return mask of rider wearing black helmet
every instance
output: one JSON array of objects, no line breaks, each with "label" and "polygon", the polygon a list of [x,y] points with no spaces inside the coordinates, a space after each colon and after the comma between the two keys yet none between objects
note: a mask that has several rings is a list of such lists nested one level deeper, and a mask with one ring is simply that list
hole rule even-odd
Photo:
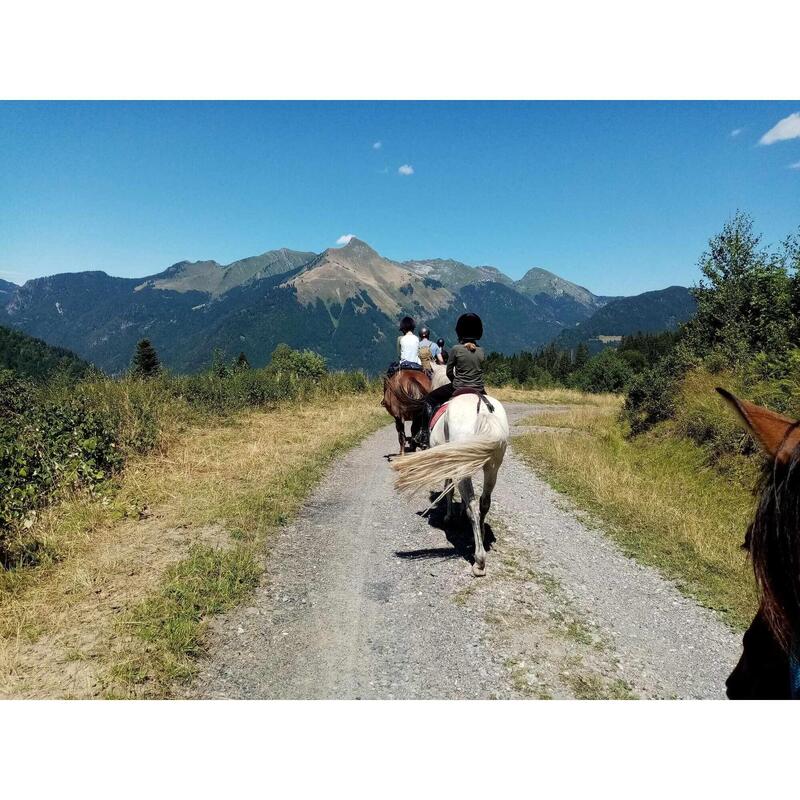
[{"label": "rider wearing black helmet", "polygon": [[429,423],[436,408],[451,398],[456,390],[469,389],[481,394],[485,394],[482,365],[485,358],[484,350],[477,344],[483,334],[483,326],[480,317],[473,313],[467,313],[460,316],[455,327],[459,343],[452,348],[448,356],[446,373],[451,382],[432,391],[426,396],[422,427],[418,436],[419,443],[426,447],[428,443]]},{"label": "rider wearing black helmet", "polygon": [[433,363],[438,363],[437,358],[439,351],[438,346],[430,340],[430,332],[428,328],[423,326],[420,330],[420,334],[419,351],[420,361],[424,370],[431,376]]},{"label": "rider wearing black helmet", "polygon": [[439,349],[438,360],[440,364],[446,364],[448,359],[448,352],[445,347],[445,341],[443,338],[439,338],[436,343]]}]

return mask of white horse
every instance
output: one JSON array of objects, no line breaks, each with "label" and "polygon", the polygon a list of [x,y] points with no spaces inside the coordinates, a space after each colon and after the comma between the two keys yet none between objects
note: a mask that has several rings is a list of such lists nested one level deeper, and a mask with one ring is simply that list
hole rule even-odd
[{"label": "white horse", "polygon": [[446,366],[435,362],[432,366],[433,376],[432,374],[431,388],[436,389],[449,382],[450,382],[446,374]]},{"label": "white horse", "polygon": [[[484,523],[491,504],[491,497],[506,450],[509,436],[509,428],[505,409],[497,399],[486,397],[494,411],[489,411],[485,402],[473,394],[465,394],[451,399],[430,434],[430,449],[415,453],[391,464],[398,474],[394,485],[401,491],[411,493],[428,488],[434,483],[444,481],[447,494],[446,522],[452,520],[452,484],[456,483],[474,533],[475,553],[472,571],[475,576],[484,576],[486,571],[486,555],[484,543]],[[483,487],[479,502],[476,498],[471,476],[483,468]]]}]

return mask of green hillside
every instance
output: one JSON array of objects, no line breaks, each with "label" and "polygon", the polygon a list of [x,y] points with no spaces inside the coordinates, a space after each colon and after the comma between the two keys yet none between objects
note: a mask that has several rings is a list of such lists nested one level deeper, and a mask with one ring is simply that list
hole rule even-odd
[{"label": "green hillside", "polygon": [[87,374],[92,366],[67,349],[51,346],[40,340],[19,331],[0,326],[0,369],[7,369],[22,377],[38,380],[45,380],[61,372],[72,378],[78,378]]},{"label": "green hillside", "polygon": [[597,352],[607,344],[618,343],[621,337],[639,333],[656,333],[674,329],[692,317],[696,309],[696,302],[687,287],[673,286],[662,290],[652,291],[638,295],[614,300],[596,311],[589,319],[561,332],[556,341],[557,346],[564,349],[572,349],[582,343],[587,344],[591,352]]}]

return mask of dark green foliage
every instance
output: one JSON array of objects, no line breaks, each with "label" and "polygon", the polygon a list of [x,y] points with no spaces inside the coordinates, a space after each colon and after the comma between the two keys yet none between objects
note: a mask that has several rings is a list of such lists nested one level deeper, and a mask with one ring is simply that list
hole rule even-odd
[{"label": "dark green foliage", "polygon": [[647,368],[633,377],[628,386],[624,408],[624,413],[635,435],[672,416],[674,412],[678,383],[675,376],[664,363]]},{"label": "dark green foliage", "polygon": [[70,351],[60,347],[54,347],[19,331],[0,326],[0,369],[7,369],[22,377],[37,380],[48,380],[57,375],[62,375],[69,380],[76,380],[88,374],[92,368],[91,365]]},{"label": "dark green foliage", "polygon": [[36,387],[17,379],[8,371],[0,371],[0,532],[0,562],[5,562],[8,555],[3,547],[4,531],[15,521],[20,520],[29,512],[43,505],[58,491],[92,485],[106,479],[121,465],[123,457],[119,445],[118,427],[113,416],[93,406],[88,398],[79,392],[69,400],[57,403],[41,397]]},{"label": "dark green foliage", "polygon": [[328,372],[325,358],[315,352],[308,350],[294,350],[284,343],[280,343],[273,351],[268,369],[272,372],[294,375],[304,378],[320,378]]},{"label": "dark green foliage", "polygon": [[245,370],[250,369],[250,364],[245,353],[243,351],[239,353],[234,364],[234,369],[241,371],[241,370]]},{"label": "dark green foliage", "polygon": [[575,370],[579,370],[586,364],[590,357],[588,345],[582,341],[575,350],[574,365]]},{"label": "dark green foliage", "polygon": [[[647,366],[652,366],[671,353],[680,339],[681,335],[680,331],[663,331],[659,333],[644,333],[640,332],[624,337],[618,348],[621,355],[628,358],[627,353],[639,353]],[[639,359],[631,359],[632,362]]]},{"label": "dark green foliage", "polygon": [[149,339],[143,339],[138,342],[135,350],[132,362],[131,371],[135,377],[144,378],[152,378],[159,374],[161,370],[161,366],[160,361],[155,349]]},{"label": "dark green foliage", "polygon": [[674,346],[678,337],[677,333],[666,332],[659,334],[646,334],[638,333],[623,339],[618,351],[611,347],[590,358],[587,344],[581,343],[573,350],[562,350],[555,344],[551,344],[534,353],[524,351],[509,357],[493,351],[487,358],[485,369],[486,380],[490,385],[499,386],[511,384],[529,388],[540,388],[558,386],[576,387],[591,392],[611,392],[622,391],[634,376],[646,369]]},{"label": "dark green foliage", "polygon": [[633,369],[626,359],[621,356],[616,350],[608,348],[590,359],[574,376],[573,380],[576,387],[588,392],[600,393],[605,392],[621,392],[627,387],[634,375]]},{"label": "dark green foliage", "polygon": [[[704,278],[691,291],[697,302],[697,314],[684,326],[675,342],[650,341],[632,342],[653,366],[632,382],[625,402],[625,415],[634,434],[670,419],[673,431],[703,446],[715,464],[723,457],[754,452],[755,447],[713,392],[716,385],[724,385],[750,400],[792,416],[800,416],[800,282],[800,237],[789,237],[777,251],[763,246],[749,216],[739,213],[724,226],[722,232],[712,238],[699,263]],[[659,360],[662,345],[668,350]]]},{"label": "dark green foliage", "polygon": [[149,380],[96,378],[70,384],[66,383],[44,386],[20,379],[8,370],[0,370],[0,564],[16,564],[35,559],[37,555],[9,545],[12,530],[25,525],[31,513],[64,493],[78,489],[90,490],[107,481],[134,453],[145,453],[160,443],[164,429],[191,418],[194,411],[202,420],[207,414],[225,414],[253,407],[268,408],[318,395],[333,397],[377,388],[362,372],[329,373],[319,354],[279,348],[277,364],[265,369],[211,369],[197,375],[173,377],[164,374],[152,376]]},{"label": "dark green foliage", "polygon": [[676,330],[695,314],[696,302],[689,290],[678,285],[661,290],[653,291],[634,296],[614,299],[598,310],[588,319],[563,331],[555,342],[561,349],[574,349],[581,342],[588,344],[590,351],[597,352],[605,347],[597,337],[606,335],[626,337],[643,332],[658,333],[667,330]]},{"label": "dark green foliage", "polygon": [[691,291],[697,302],[697,314],[686,327],[685,340],[687,351],[699,359],[716,352],[731,366],[741,366],[757,353],[764,353],[777,360],[783,356],[797,336],[796,296],[797,276],[791,274],[792,266],[797,267],[797,240],[788,240],[779,253],[762,246],[760,236],[754,233],[752,218],[740,212],[725,225],[721,233],[710,240],[708,251],[703,254],[699,265],[704,278]]}]

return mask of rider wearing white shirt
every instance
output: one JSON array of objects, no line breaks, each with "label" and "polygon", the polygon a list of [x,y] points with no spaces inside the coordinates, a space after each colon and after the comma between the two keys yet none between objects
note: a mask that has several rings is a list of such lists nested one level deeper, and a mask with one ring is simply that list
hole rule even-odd
[{"label": "rider wearing white shirt", "polygon": [[421,365],[419,354],[419,338],[414,334],[415,324],[414,320],[410,317],[406,316],[401,320],[400,327],[401,336],[397,339],[398,356],[401,366],[404,361],[416,364]]}]

